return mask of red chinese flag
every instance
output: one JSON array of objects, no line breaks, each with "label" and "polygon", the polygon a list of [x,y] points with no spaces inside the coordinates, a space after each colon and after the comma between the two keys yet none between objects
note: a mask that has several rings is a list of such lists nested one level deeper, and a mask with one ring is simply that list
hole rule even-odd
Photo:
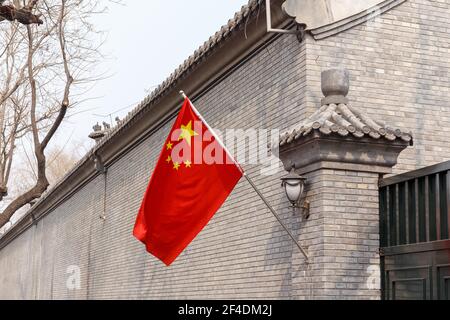
[{"label": "red chinese flag", "polygon": [[155,256],[169,266],[189,244],[206,225],[221,206],[243,175],[243,171],[230,155],[188,99],[187,97],[164,146],[150,181],[138,214],[133,234],[138,239],[146,245],[147,251]]}]

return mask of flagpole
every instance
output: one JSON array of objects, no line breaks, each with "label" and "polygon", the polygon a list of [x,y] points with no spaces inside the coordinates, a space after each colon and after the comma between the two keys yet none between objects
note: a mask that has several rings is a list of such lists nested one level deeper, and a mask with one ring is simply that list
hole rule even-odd
[{"label": "flagpole", "polygon": [[249,183],[262,200],[274,216],[285,230],[300,250],[304,256],[306,260],[307,263],[309,263],[309,256],[307,252],[306,251],[295,238],[294,236],[287,227],[276,212],[275,210],[266,199],[253,182],[251,178],[244,171],[244,176]]},{"label": "flagpole", "polygon": [[[306,251],[295,238],[288,228],[281,219],[275,210],[270,204],[264,196],[259,190],[256,186],[252,180],[242,168],[243,175],[248,182],[254,190],[262,200],[267,207],[277,220],[297,246],[306,259],[306,263],[309,263],[309,256],[307,252]],[[183,96],[184,100],[188,98],[184,91],[180,91],[180,94]]]}]

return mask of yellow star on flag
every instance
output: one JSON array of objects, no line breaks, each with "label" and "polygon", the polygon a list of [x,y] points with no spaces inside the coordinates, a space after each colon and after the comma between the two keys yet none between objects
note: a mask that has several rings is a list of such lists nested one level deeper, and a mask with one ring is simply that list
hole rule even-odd
[{"label": "yellow star on flag", "polygon": [[186,168],[191,168],[192,163],[188,160],[184,162]]},{"label": "yellow star on flag", "polygon": [[168,158],[166,160],[167,163],[170,163],[172,160],[171,156],[168,156]]},{"label": "yellow star on flag", "polygon": [[181,126],[181,131],[182,131],[178,139],[178,141],[185,139],[189,146],[191,145],[191,138],[194,136],[199,136],[197,135],[199,134],[192,130],[192,121],[190,121],[186,126],[182,125]]},{"label": "yellow star on flag", "polygon": [[167,148],[167,150],[171,150],[173,146],[174,145],[170,142],[168,142],[166,146]]},{"label": "yellow star on flag", "polygon": [[174,169],[178,171],[180,167],[180,164],[177,162],[175,162],[173,166],[173,170]]}]

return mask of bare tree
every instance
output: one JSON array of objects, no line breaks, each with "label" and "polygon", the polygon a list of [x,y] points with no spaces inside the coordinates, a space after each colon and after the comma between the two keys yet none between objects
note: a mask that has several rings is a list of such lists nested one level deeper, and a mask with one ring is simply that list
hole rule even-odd
[{"label": "bare tree", "polygon": [[[62,145],[56,145],[49,148],[46,154],[47,162],[46,172],[50,186],[54,185],[70,171],[89,149],[88,145],[86,141],[77,141],[73,143]],[[10,197],[18,196],[26,192],[34,186],[37,176],[35,165],[32,161],[32,158],[23,147],[22,153],[15,163],[15,167],[12,170],[15,182],[12,186]]]},{"label": "bare tree", "polygon": [[90,71],[99,58],[98,43],[91,39],[96,30],[91,22],[92,15],[103,11],[97,8],[98,0],[28,0],[24,7],[33,8],[42,13],[43,26],[13,24],[8,26],[1,40],[6,46],[0,56],[6,63],[0,66],[0,70],[4,75],[4,80],[0,78],[0,202],[6,194],[17,141],[27,135],[31,136],[36,173],[35,182],[33,186],[10,202],[0,216],[0,228],[6,224],[19,209],[39,198],[48,188],[50,183],[47,174],[47,164],[46,149],[67,115],[68,109],[74,106],[73,97],[73,86],[93,81]]},{"label": "bare tree", "polygon": [[[46,170],[50,186],[54,185],[72,169],[88,150],[90,145],[86,140],[72,141],[68,142],[63,145],[55,145],[50,147],[47,151],[47,166]],[[34,186],[37,175],[36,169],[33,160],[33,156],[29,152],[29,145],[32,139],[25,138],[26,144],[21,142],[18,148],[20,152],[15,159],[14,166],[11,170],[12,178],[10,190],[10,194],[5,199],[4,204],[0,203],[0,208],[6,206],[9,199],[13,199],[18,196],[26,192]],[[0,229],[0,236],[7,230],[8,226],[19,220],[30,208],[25,206],[14,214],[9,223]]]}]

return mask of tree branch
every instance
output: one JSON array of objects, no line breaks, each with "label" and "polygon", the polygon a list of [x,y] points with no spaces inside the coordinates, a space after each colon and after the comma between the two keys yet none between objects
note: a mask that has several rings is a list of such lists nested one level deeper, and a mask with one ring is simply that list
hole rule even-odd
[{"label": "tree branch", "polygon": [[[10,174],[12,178],[10,189],[11,197],[6,208],[0,215],[0,228],[8,222],[19,209],[37,199],[49,188],[49,181],[54,181],[55,175],[49,169],[51,165],[51,154],[47,150],[63,122],[67,118],[68,110],[76,105],[72,100],[77,98],[71,91],[73,85],[86,85],[85,77],[93,72],[93,66],[99,53],[95,40],[90,36],[98,33],[89,19],[105,10],[97,10],[101,0],[41,0],[36,8],[37,0],[9,0],[10,6],[4,6],[4,1],[0,0],[0,8],[6,12],[10,21],[18,21],[17,11],[21,10],[30,17],[35,13],[42,12],[45,25],[39,28],[30,25],[33,19],[24,19],[25,28],[19,23],[11,24],[11,31],[0,38],[8,46],[4,49],[0,48],[1,59],[0,64],[0,88],[0,173],[4,172],[4,186]],[[31,139],[31,145],[24,146],[23,153],[30,162],[24,166],[31,167],[32,172],[25,173],[20,163],[17,167],[17,157],[12,155],[20,151],[12,145]],[[34,157],[29,157],[30,151],[34,152]],[[6,20],[0,13],[0,21]],[[93,83],[99,79],[89,78]],[[20,116],[12,118],[18,111]]]},{"label": "tree branch", "polygon": [[44,22],[40,19],[40,15],[36,15],[32,13],[32,9],[36,6],[38,0],[33,0],[27,5],[22,8],[17,8],[12,5],[0,5],[0,21],[5,20],[12,21],[17,21],[22,24],[25,25],[35,24],[40,25]]},{"label": "tree branch", "polygon": [[37,98],[37,92],[33,64],[33,54],[35,51],[33,45],[33,35],[29,26],[27,26],[28,40],[28,56],[27,60],[28,72],[28,77],[31,93],[31,109],[30,113],[35,155],[37,163],[37,180],[35,186],[17,198],[11,203],[7,207],[4,212],[0,215],[0,228],[4,226],[19,209],[34,200],[40,198],[43,193],[47,190],[49,183],[46,174],[46,157],[44,152],[50,141],[60,126],[65,116],[69,106],[70,88],[74,81],[69,69],[69,65],[66,50],[66,45],[64,33],[64,20],[66,13],[66,0],[61,0],[61,7],[59,16],[57,21],[59,45],[64,67],[64,71],[66,78],[63,96],[60,105],[60,109],[58,115],[43,140],[39,143],[39,134],[36,116]]}]

